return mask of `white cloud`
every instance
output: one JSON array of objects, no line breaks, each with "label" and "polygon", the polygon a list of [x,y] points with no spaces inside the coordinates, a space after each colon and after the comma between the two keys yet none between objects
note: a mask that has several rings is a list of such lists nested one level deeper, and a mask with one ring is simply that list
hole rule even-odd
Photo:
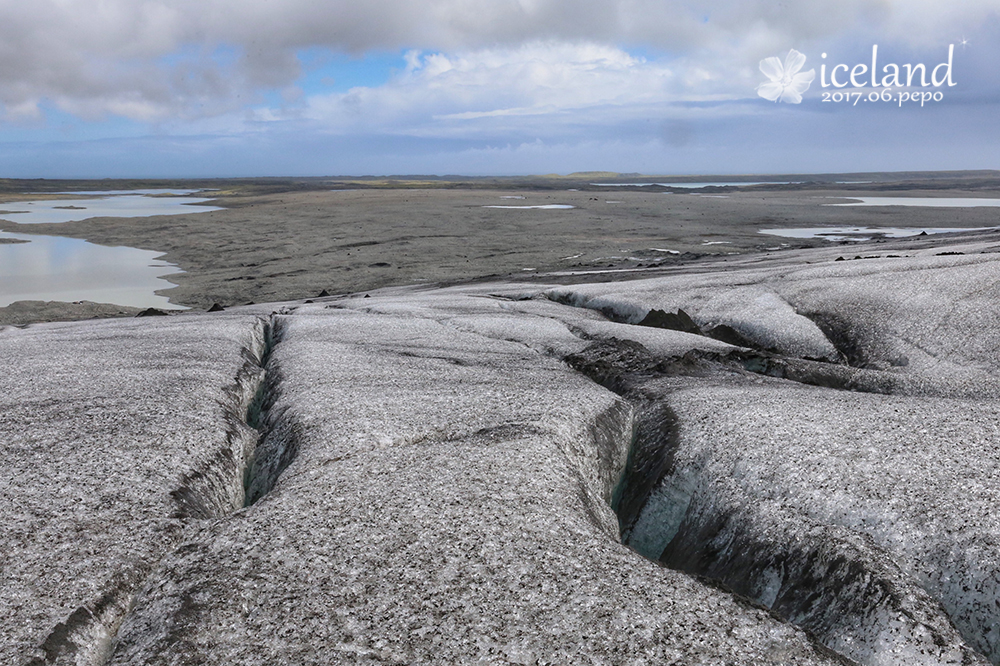
[{"label": "white cloud", "polygon": [[726,100],[754,95],[750,78],[755,76],[749,66],[735,70],[720,60],[692,63],[680,58],[666,63],[638,58],[617,47],[583,43],[545,42],[522,45],[513,49],[489,49],[453,54],[408,54],[406,69],[386,84],[376,88],[356,88],[344,93],[312,97],[301,115],[324,125],[333,133],[383,133],[446,137],[521,135],[539,132],[548,135],[585,128],[616,127],[642,118],[660,120],[671,115],[671,104]]}]

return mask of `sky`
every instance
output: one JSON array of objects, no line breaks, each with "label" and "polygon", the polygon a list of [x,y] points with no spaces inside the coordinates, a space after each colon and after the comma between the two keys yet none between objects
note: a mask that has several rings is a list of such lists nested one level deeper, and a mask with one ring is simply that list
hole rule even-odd
[{"label": "sky", "polygon": [[[0,0],[0,177],[57,178],[296,176],[420,174],[508,175],[606,171],[657,174],[735,174],[1000,169],[1000,0],[785,0],[365,0]],[[786,92],[774,102],[760,95],[767,91]],[[871,81],[872,53],[877,44],[876,79]],[[896,65],[901,80],[888,78]],[[905,72],[916,73],[907,87]]]}]

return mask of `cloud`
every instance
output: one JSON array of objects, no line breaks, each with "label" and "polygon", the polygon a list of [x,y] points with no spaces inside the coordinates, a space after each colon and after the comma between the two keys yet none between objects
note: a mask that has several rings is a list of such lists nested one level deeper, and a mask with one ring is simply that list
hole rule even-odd
[{"label": "cloud", "polygon": [[385,134],[456,139],[532,140],[538,137],[617,135],[630,131],[656,135],[666,119],[683,119],[695,113],[705,118],[720,113],[746,112],[744,107],[733,102],[752,97],[758,76],[753,63],[733,69],[726,53],[694,62],[681,57],[666,62],[638,57],[616,47],[590,43],[536,42],[513,48],[496,48],[450,54],[408,52],[406,69],[380,87],[357,87],[344,93],[312,96],[301,107],[276,118],[270,108],[262,113],[268,118],[309,122],[331,134]]},{"label": "cloud", "polygon": [[[93,118],[111,114],[150,122],[226,114],[259,102],[268,91],[288,89],[303,73],[296,53],[315,47],[356,54],[376,49],[395,51],[414,49],[439,53],[444,67],[461,68],[457,54],[479,54],[480,67],[489,53],[498,58],[533,44],[590,45],[621,48],[624,52],[641,48],[660,50],[694,63],[707,54],[729,53],[737,56],[734,67],[807,42],[861,29],[893,39],[920,40],[973,28],[983,18],[996,12],[995,0],[819,0],[779,3],[768,0],[719,0],[701,3],[684,0],[368,0],[364,2],[291,0],[0,0],[0,101],[8,117],[32,116],[45,102],[82,117]],[[539,95],[527,95],[525,108],[536,108]],[[436,64],[425,57],[420,69],[431,73]],[[631,67],[630,71],[653,76],[652,68]],[[445,81],[441,73],[425,80]],[[686,75],[674,68],[674,80]]]},{"label": "cloud", "polygon": [[[0,0],[0,156],[8,175],[216,175],[447,172],[502,173],[605,169],[648,172],[840,170],[993,166],[1000,139],[994,120],[1000,101],[1000,11],[995,0],[813,0],[779,3],[768,0],[443,0],[77,0]],[[970,43],[955,49],[956,88],[934,109],[858,108],[821,104],[816,83],[794,109],[761,101],[754,90],[764,80],[757,63],[795,48],[809,57],[804,69],[821,66],[820,52],[830,52],[829,62],[864,62],[877,41],[880,56],[900,62],[936,62],[965,36]],[[329,73],[359,85],[317,83]],[[344,54],[362,57],[339,71]]]}]

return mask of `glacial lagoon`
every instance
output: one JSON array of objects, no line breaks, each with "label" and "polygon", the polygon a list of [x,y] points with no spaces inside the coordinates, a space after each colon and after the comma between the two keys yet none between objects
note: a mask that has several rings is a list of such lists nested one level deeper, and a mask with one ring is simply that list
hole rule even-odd
[{"label": "glacial lagoon", "polygon": [[222,209],[217,207],[202,205],[211,199],[186,196],[173,196],[174,192],[185,193],[191,192],[184,190],[142,190],[140,194],[119,194],[122,191],[77,193],[72,194],[84,194],[103,195],[99,198],[43,200],[5,203],[0,204],[0,218],[23,224],[62,223],[98,217],[141,217],[214,211]]},{"label": "glacial lagoon", "polygon": [[652,183],[589,183],[593,186],[606,187],[647,187],[656,185],[662,187],[690,189],[700,189],[710,187],[742,187],[760,185],[778,185],[797,184],[799,181],[761,181],[749,182],[707,181],[705,182],[674,182]]},{"label": "glacial lagoon", "polygon": [[1000,207],[1000,199],[990,198],[966,197],[959,198],[951,197],[880,197],[849,197],[851,201],[823,204],[830,206],[907,206],[961,208],[976,207]]},{"label": "glacial lagoon", "polygon": [[[64,302],[89,301],[144,308],[183,309],[155,292],[173,286],[164,277],[182,272],[178,267],[158,259],[163,253],[128,247],[106,247],[79,239],[0,232],[0,308],[22,300],[60,301]],[[97,198],[63,199],[45,199],[0,204],[0,218],[21,224],[62,223],[96,217],[140,217],[213,211],[221,208],[203,205],[209,199],[188,196],[192,191],[141,190],[129,191],[72,193],[102,195]]]},{"label": "glacial lagoon", "polygon": [[[893,238],[901,238],[922,235],[967,232],[987,231],[996,230],[1000,227],[905,227],[828,226],[820,227],[759,229],[759,233],[787,238],[805,239],[820,238],[832,241],[845,241],[863,242],[876,237]],[[855,206],[903,206],[948,208],[1000,207],[1000,199],[965,197],[961,198],[947,197],[849,197],[849,201],[822,204],[826,206],[850,207]]]}]

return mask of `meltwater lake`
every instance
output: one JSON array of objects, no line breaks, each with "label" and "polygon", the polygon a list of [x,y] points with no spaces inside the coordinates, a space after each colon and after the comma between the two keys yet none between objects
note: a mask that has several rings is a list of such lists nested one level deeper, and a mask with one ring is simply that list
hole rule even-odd
[{"label": "meltwater lake", "polygon": [[[127,247],[107,247],[79,239],[0,232],[0,308],[22,300],[60,301],[65,302],[88,301],[144,308],[184,309],[154,292],[174,286],[163,277],[182,272],[175,266],[158,259],[163,253]],[[204,204],[210,199],[191,196],[196,190],[139,190],[135,191],[84,192],[66,193],[81,197],[70,199],[43,199],[0,204],[0,218],[21,224],[62,223],[97,217],[142,217],[207,212],[222,209]]]},{"label": "meltwater lake", "polygon": [[[843,241],[862,242],[878,238],[901,238],[922,235],[970,232],[995,231],[1000,228],[995,226],[985,227],[908,227],[827,226],[823,227],[779,228],[759,229],[760,234],[799,239],[821,238],[831,241]],[[903,197],[879,197],[835,197],[850,200],[822,204],[826,206],[852,207],[857,206],[900,206],[946,208],[1000,207],[1000,199],[993,198]]]}]

